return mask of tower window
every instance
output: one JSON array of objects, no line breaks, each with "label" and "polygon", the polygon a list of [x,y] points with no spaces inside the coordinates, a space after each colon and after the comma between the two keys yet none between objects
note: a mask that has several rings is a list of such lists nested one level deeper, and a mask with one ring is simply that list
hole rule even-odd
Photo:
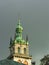
[{"label": "tower window", "polygon": [[18,53],[20,53],[20,47],[18,47]]},{"label": "tower window", "polygon": [[26,54],[26,48],[24,48],[24,54]]}]

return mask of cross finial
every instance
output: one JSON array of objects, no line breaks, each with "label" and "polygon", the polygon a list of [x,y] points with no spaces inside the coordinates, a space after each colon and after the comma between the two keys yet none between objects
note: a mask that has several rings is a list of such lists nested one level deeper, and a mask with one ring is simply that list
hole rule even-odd
[{"label": "cross finial", "polygon": [[18,20],[18,24],[20,25],[20,17]]}]

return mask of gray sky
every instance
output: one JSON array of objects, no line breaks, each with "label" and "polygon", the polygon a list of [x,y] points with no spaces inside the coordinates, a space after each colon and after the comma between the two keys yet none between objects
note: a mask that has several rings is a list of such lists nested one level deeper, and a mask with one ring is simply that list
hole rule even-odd
[{"label": "gray sky", "polygon": [[11,36],[14,37],[15,29],[18,22],[18,15],[20,15],[21,21],[21,23],[24,29],[23,33],[23,37],[25,38],[27,33],[29,37],[30,52],[30,54],[31,54],[33,59],[31,60],[34,61],[34,59],[37,63],[37,65],[38,65],[40,60],[44,55],[49,54],[49,0],[0,0],[0,60],[6,58],[9,54],[9,48],[8,50],[10,38]]}]

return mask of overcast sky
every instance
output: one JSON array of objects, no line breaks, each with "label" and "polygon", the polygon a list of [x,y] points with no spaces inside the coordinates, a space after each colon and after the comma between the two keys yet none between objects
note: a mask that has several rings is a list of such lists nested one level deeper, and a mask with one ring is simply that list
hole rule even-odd
[{"label": "overcast sky", "polygon": [[0,60],[3,59],[5,59],[8,55],[9,57],[9,50],[8,46],[9,48],[9,43],[11,35],[13,37],[14,37],[15,31],[16,26],[17,26],[18,21],[18,17],[19,15],[21,19],[21,23],[24,29],[23,34],[24,40],[26,36],[27,33],[29,38],[29,43],[30,47],[29,45],[30,50],[30,54],[31,54],[33,59],[32,60],[32,61],[36,61],[37,65],[38,65],[41,58],[45,56],[43,55],[49,54],[49,0],[0,0]]}]

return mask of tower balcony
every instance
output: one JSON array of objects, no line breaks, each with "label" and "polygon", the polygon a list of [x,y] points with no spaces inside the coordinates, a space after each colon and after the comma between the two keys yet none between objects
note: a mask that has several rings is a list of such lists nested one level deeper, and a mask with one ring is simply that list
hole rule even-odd
[{"label": "tower balcony", "polygon": [[31,55],[21,54],[15,53],[17,54],[10,55],[9,58],[15,57],[22,58],[28,59],[32,59],[32,56]]}]

